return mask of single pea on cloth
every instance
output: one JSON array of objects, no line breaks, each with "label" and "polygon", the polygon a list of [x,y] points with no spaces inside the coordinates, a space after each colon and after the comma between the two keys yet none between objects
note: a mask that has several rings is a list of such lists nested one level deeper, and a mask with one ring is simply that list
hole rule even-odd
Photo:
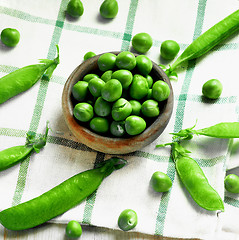
[{"label": "single pea on cloth", "polygon": [[[17,29],[21,38],[15,47],[9,47],[0,41],[0,78],[22,67],[38,63],[38,59],[53,59],[57,56],[56,45],[59,46],[59,63],[50,79],[42,78],[26,91],[0,104],[0,151],[11,147],[25,144],[27,132],[31,132],[37,135],[44,133],[47,120],[50,123],[46,146],[37,154],[33,154],[20,163],[0,172],[0,186],[1,192],[0,211],[39,196],[77,173],[93,168],[98,163],[108,159],[112,156],[94,150],[83,144],[73,136],[64,121],[61,104],[62,91],[66,80],[78,65],[82,63],[87,52],[98,54],[117,51],[128,51],[137,52],[132,46],[132,38],[139,33],[148,33],[153,40],[151,48],[144,54],[155,63],[169,66],[194,40],[211,27],[238,9],[238,1],[217,1],[217,12],[214,0],[199,0],[195,1],[185,0],[178,2],[173,1],[143,0],[118,1],[118,13],[113,19],[105,19],[99,14],[100,0],[82,1],[84,12],[79,18],[71,18],[66,12],[68,1],[49,1],[45,0],[28,1],[26,5],[14,0],[8,1],[0,0],[0,31],[9,27]],[[132,209],[137,213],[138,223],[131,231],[172,238],[235,239],[239,237],[237,222],[239,211],[239,195],[227,192],[224,187],[225,175],[237,169],[239,162],[238,139],[233,140],[194,135],[193,139],[184,142],[186,149],[190,151],[189,156],[196,161],[203,171],[209,182],[223,200],[224,211],[208,211],[197,205],[184,186],[177,173],[171,153],[171,145],[156,149],[156,145],[172,142],[172,133],[191,127],[197,122],[196,129],[201,129],[222,122],[239,122],[238,89],[239,85],[237,77],[239,46],[239,34],[235,34],[218,45],[202,57],[184,63],[177,69],[178,81],[171,81],[174,95],[174,107],[170,121],[163,133],[152,143],[138,151],[120,156],[128,161],[128,165],[106,177],[98,189],[80,204],[50,221],[54,223],[67,223],[73,219],[83,224],[112,229],[120,231],[117,220],[121,212],[126,209]],[[164,172],[172,181],[172,186],[168,192],[161,193],[154,191],[150,184],[150,179],[156,171]],[[223,85],[222,95],[214,101],[202,96],[202,85],[210,79],[218,79]],[[174,40],[180,45],[180,51],[174,60],[165,60],[160,54],[160,44],[166,40]],[[1,225],[0,234],[4,235],[4,229]],[[186,15],[184,9],[190,9]]]}]

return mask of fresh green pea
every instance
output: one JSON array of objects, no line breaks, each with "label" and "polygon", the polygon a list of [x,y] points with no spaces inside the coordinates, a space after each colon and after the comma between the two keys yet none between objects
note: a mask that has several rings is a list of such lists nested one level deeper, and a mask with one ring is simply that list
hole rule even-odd
[{"label": "fresh green pea", "polygon": [[73,110],[73,114],[76,119],[82,122],[86,122],[90,121],[93,117],[94,116],[93,107],[88,103],[83,102],[76,104]]},{"label": "fresh green pea", "polygon": [[114,68],[116,63],[116,55],[112,53],[105,53],[103,54],[99,57],[99,58],[97,62],[98,64],[98,66],[101,71],[105,71],[110,70]]},{"label": "fresh green pea", "polygon": [[132,83],[133,77],[132,73],[128,70],[124,69],[119,69],[121,70],[118,70],[114,72],[113,71],[112,78],[115,79],[119,80],[122,85],[123,89],[127,89],[130,85]]},{"label": "fresh green pea", "polygon": [[104,133],[108,132],[109,128],[109,122],[106,118],[100,117],[94,117],[90,122],[90,128],[94,131],[98,133]]},{"label": "fresh green pea", "polygon": [[86,61],[86,60],[91,58],[97,55],[93,52],[90,51],[88,52],[84,55],[84,61]]},{"label": "fresh green pea", "polygon": [[130,135],[137,135],[141,133],[145,130],[146,126],[146,123],[144,119],[138,116],[134,115],[130,115],[130,116],[126,118],[125,122],[125,126],[126,132]]},{"label": "fresh green pea", "polygon": [[160,112],[158,104],[158,102],[152,99],[151,99],[144,101],[142,104],[141,111],[144,116],[149,117],[156,117],[158,116]]},{"label": "fresh green pea", "polygon": [[201,207],[207,210],[211,211],[215,211],[219,210],[224,211],[224,206],[223,201],[220,196],[217,192],[209,183],[206,177],[197,162],[188,155],[189,151],[183,147],[177,142],[175,142],[158,145],[155,147],[160,147],[168,145],[172,145],[172,156],[175,163],[177,172],[182,182],[196,203]]},{"label": "fresh green pea", "polygon": [[140,55],[136,57],[136,64],[137,68],[141,74],[144,74],[142,75],[147,76],[151,71],[153,66],[152,62],[147,56],[143,55]]},{"label": "fresh green pea", "polygon": [[67,6],[66,12],[72,17],[77,18],[83,15],[84,11],[84,7],[82,2],[80,1],[82,0],[70,0]]},{"label": "fresh green pea", "polygon": [[125,99],[124,98],[120,98],[113,104],[112,109],[112,118],[116,121],[120,121],[124,120],[130,115],[132,111],[132,107],[130,103]]},{"label": "fresh green pea", "polygon": [[2,43],[9,47],[14,47],[19,43],[20,39],[20,34],[18,30],[16,29],[10,28],[6,28],[2,30],[1,35],[1,39]]},{"label": "fresh green pea", "polygon": [[116,66],[120,69],[125,69],[130,70],[130,71],[134,69],[136,65],[136,59],[133,53],[132,53],[128,51],[124,51],[122,52],[121,52],[117,55],[116,60]]},{"label": "fresh green pea", "polygon": [[133,80],[129,89],[130,96],[134,99],[139,100],[147,96],[149,88],[148,85],[147,81],[142,75],[136,74],[135,74],[133,78]]},{"label": "fresh green pea", "polygon": [[154,98],[152,96],[152,89],[150,89],[149,88],[148,93],[146,97],[147,100]]},{"label": "fresh green pea", "polygon": [[141,109],[141,103],[139,101],[135,100],[130,100],[129,103],[131,104],[132,110],[131,114],[134,115],[140,115]]},{"label": "fresh green pea", "polygon": [[118,225],[120,229],[124,231],[128,231],[136,227],[138,220],[137,215],[135,211],[131,209],[125,209],[125,210],[121,212],[118,218]]},{"label": "fresh green pea", "polygon": [[104,0],[100,7],[100,11],[99,11],[101,16],[104,18],[109,19],[115,18],[117,16],[118,12],[118,2],[115,0]]},{"label": "fresh green pea", "polygon": [[90,92],[94,97],[98,97],[101,96],[101,89],[104,87],[105,83],[102,79],[94,77],[94,78],[91,79],[88,84],[88,88]]},{"label": "fresh green pea", "polygon": [[162,42],[160,49],[160,53],[163,58],[167,60],[171,60],[175,58],[178,53],[180,49],[180,47],[178,43],[176,41],[172,40],[164,40],[166,41]]},{"label": "fresh green pea", "polygon": [[110,131],[112,135],[116,137],[120,137],[124,136],[126,132],[125,129],[125,122],[123,121],[112,121],[110,125]]},{"label": "fresh green pea", "polygon": [[154,172],[150,180],[150,184],[154,191],[159,192],[168,192],[172,186],[172,181],[168,176],[168,175],[162,172],[158,171],[157,171],[155,172]]},{"label": "fresh green pea", "polygon": [[39,153],[41,148],[43,148],[46,144],[48,133],[49,128],[48,125],[48,121],[47,123],[46,130],[44,136],[39,138],[36,138],[36,136],[30,132],[27,133],[27,140],[25,145],[16,146],[8,148],[4,150],[0,151],[0,171],[2,171],[11,167],[22,161],[32,154],[34,152]]},{"label": "fresh green pea", "polygon": [[111,104],[107,101],[106,101],[101,97],[99,97],[95,102],[94,106],[94,110],[97,115],[103,117],[109,116],[111,113],[111,108],[112,108]]},{"label": "fresh green pea", "polygon": [[148,83],[148,87],[151,88],[153,84],[153,78],[149,75],[148,75],[145,77]]},{"label": "fresh green pea", "polygon": [[171,92],[168,84],[162,80],[159,80],[155,82],[152,87],[152,95],[155,100],[159,101],[163,101],[167,99],[169,97],[170,93]]},{"label": "fresh green pea", "polygon": [[205,98],[214,99],[218,99],[220,96],[222,92],[223,87],[221,82],[217,79],[213,79],[209,80],[203,84],[202,91],[203,96],[207,97]]},{"label": "fresh green pea", "polygon": [[0,78],[0,104],[4,103],[4,102],[13,97],[31,88],[37,81],[41,79],[44,75],[46,79],[50,78],[54,70],[57,66],[59,63],[59,50],[58,46],[56,46],[58,55],[57,56],[54,60],[44,59],[40,59],[40,64],[30,65],[16,70]]},{"label": "fresh green pea", "polygon": [[79,238],[82,234],[82,228],[79,222],[75,221],[76,220],[72,220],[69,222],[68,223],[66,227],[66,233],[67,237],[72,238]]},{"label": "fresh green pea", "polygon": [[239,177],[236,175],[234,174],[230,174],[226,176],[224,180],[225,189],[229,192],[234,193],[239,193]]},{"label": "fresh green pea", "polygon": [[79,81],[73,86],[72,90],[72,94],[74,98],[78,101],[84,101],[89,91],[88,86],[88,82],[83,81]]},{"label": "fresh green pea", "polygon": [[88,73],[90,74],[86,74],[83,78],[82,81],[90,82],[89,81],[93,78],[95,77],[98,78],[100,77],[98,75],[93,73]]},{"label": "fresh green pea", "polygon": [[42,224],[62,214],[72,208],[76,206],[98,189],[103,180],[112,173],[112,172],[121,168],[126,164],[126,161],[117,157],[113,157],[109,159],[96,165],[97,166],[93,169],[82,172],[66,180],[60,184],[50,190],[35,198],[4,210],[0,212],[0,223],[6,228],[12,230],[22,230],[32,228]]},{"label": "fresh green pea", "polygon": [[122,94],[122,86],[120,82],[116,79],[112,79],[107,82],[106,82],[101,91],[102,98],[107,101],[109,102],[113,102],[120,98]]},{"label": "fresh green pea", "polygon": [[101,79],[105,82],[110,81],[108,80],[112,79],[112,77],[113,71],[111,70],[107,70],[109,71],[106,71],[102,74]]},{"label": "fresh green pea", "polygon": [[135,35],[132,39],[132,45],[134,49],[140,53],[145,53],[152,47],[153,41],[151,36],[147,33],[139,33]]},{"label": "fresh green pea", "polygon": [[210,50],[215,46],[226,39],[227,38],[232,35],[239,30],[239,10],[237,10],[231,14],[213,26],[205,32],[192,42],[176,60],[171,66],[169,70],[169,72],[173,71],[182,63],[189,60],[197,58],[208,52]]}]

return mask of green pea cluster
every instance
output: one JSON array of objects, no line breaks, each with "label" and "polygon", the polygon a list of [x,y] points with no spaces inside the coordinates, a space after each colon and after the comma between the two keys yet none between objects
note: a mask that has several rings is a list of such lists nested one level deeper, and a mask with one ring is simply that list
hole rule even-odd
[{"label": "green pea cluster", "polygon": [[159,79],[155,79],[153,71],[151,71],[153,67],[152,61],[146,55],[140,55],[136,56],[132,53],[128,51],[122,51],[118,55],[111,53],[105,53],[99,56],[97,61],[98,67],[98,71],[92,72],[87,74],[74,85],[72,89],[72,93],[74,104],[73,116],[80,122],[80,124],[89,128],[99,134],[114,137],[127,137],[137,135],[141,133],[159,116],[165,100],[169,97],[170,91],[168,84],[164,81]]}]

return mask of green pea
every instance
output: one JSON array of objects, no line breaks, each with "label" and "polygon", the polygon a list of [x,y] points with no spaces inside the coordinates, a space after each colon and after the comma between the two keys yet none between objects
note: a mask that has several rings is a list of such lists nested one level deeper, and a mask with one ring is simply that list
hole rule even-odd
[{"label": "green pea", "polygon": [[152,89],[150,89],[149,88],[148,93],[146,97],[147,100],[154,98],[152,96]]},{"label": "green pea", "polygon": [[73,86],[72,90],[72,94],[74,98],[78,101],[84,101],[89,91],[88,88],[88,82],[83,81],[79,81]]},{"label": "green pea", "polygon": [[94,56],[95,56],[97,55],[93,52],[90,51],[88,52],[84,55],[84,61],[93,57]]},{"label": "green pea", "polygon": [[98,78],[100,77],[98,75],[93,73],[88,73],[90,74],[86,74],[83,78],[82,80],[88,82],[93,78],[95,77]]},{"label": "green pea", "polygon": [[137,68],[141,74],[144,74],[142,75],[147,76],[151,71],[153,66],[152,62],[147,56],[143,55],[140,55],[136,57],[136,64]]},{"label": "green pea", "polygon": [[102,54],[99,58],[97,64],[98,62],[98,66],[101,71],[105,71],[110,70],[114,68],[116,63],[116,55],[112,53],[106,53]]},{"label": "green pea", "polygon": [[112,77],[114,79],[116,79],[120,81],[122,85],[123,89],[127,89],[130,85],[133,79],[133,77],[132,73],[128,70],[124,69],[119,69],[121,70],[116,70],[118,71],[113,72]]},{"label": "green pea", "polygon": [[134,115],[140,115],[141,107],[141,103],[139,101],[135,100],[130,100],[129,103],[131,104],[132,110],[131,114]]},{"label": "green pea", "polygon": [[107,82],[106,82],[101,91],[102,98],[107,101],[109,102],[113,102],[120,98],[122,94],[122,86],[120,82],[116,79],[112,79]]},{"label": "green pea", "polygon": [[112,121],[110,125],[110,131],[113,136],[117,137],[121,137],[125,135],[126,131],[125,132],[125,128],[124,124],[125,125],[124,121]]},{"label": "green pea", "polygon": [[160,112],[158,104],[158,102],[152,99],[151,99],[144,101],[142,105],[141,110],[142,114],[147,117],[156,117],[158,116]]},{"label": "green pea", "polygon": [[121,52],[117,55],[116,60],[116,66],[120,69],[125,69],[130,70],[130,71],[134,69],[136,65],[136,59],[133,53],[132,53],[128,51],[124,51],[122,52]]},{"label": "green pea", "polygon": [[130,115],[132,111],[132,107],[130,103],[125,99],[124,98],[120,98],[113,104],[112,109],[112,117],[115,121],[119,121],[126,120],[124,119]]},{"label": "green pea", "polygon": [[111,104],[103,99],[102,97],[99,97],[95,102],[94,106],[94,110],[97,115],[102,117],[109,116],[111,112]]},{"label": "green pea", "polygon": [[106,133],[109,129],[109,123],[107,119],[102,117],[94,117],[90,122],[90,128],[94,131],[98,133]]},{"label": "green pea", "polygon": [[76,104],[73,110],[73,114],[75,117],[77,119],[82,122],[86,122],[90,121],[93,117],[94,115],[93,108],[89,103],[85,103],[84,102]]},{"label": "green pea", "polygon": [[115,18],[117,16],[118,10],[118,2],[115,0],[104,0],[100,7],[100,11],[99,11],[101,16],[104,18],[109,19]]},{"label": "green pea", "polygon": [[180,47],[178,43],[176,41],[172,40],[168,40],[164,41],[161,45],[160,49],[160,53],[163,58],[167,60],[171,60],[175,58],[178,53],[180,49]]},{"label": "green pea", "polygon": [[1,35],[1,39],[2,43],[9,47],[14,47],[19,43],[20,39],[20,34],[18,30],[16,29],[10,28],[6,28],[2,30]]},{"label": "green pea", "polygon": [[120,213],[118,220],[118,225],[120,229],[124,231],[128,231],[134,228],[137,224],[138,220],[137,215],[135,211],[131,209],[126,209]]},{"label": "green pea", "polygon": [[149,75],[148,75],[145,77],[148,83],[148,87],[151,88],[153,84],[153,78]]},{"label": "green pea", "polygon": [[102,74],[101,79],[105,82],[110,81],[108,80],[112,79],[112,77],[113,71],[111,70],[107,70],[109,71],[106,71]]},{"label": "green pea", "polygon": [[105,83],[102,79],[98,78],[94,77],[96,78],[93,78],[89,81],[88,86],[90,93],[95,97],[97,97],[101,96],[101,90],[105,84]]},{"label": "green pea", "polygon": [[228,192],[235,193],[239,193],[239,177],[236,175],[234,174],[230,174],[226,176],[224,182],[225,187]]},{"label": "green pea", "polygon": [[137,135],[141,133],[145,130],[146,126],[146,123],[144,119],[138,116],[132,115],[128,117],[127,117],[125,121],[125,126],[126,132],[130,135]]},{"label": "green pea", "polygon": [[153,41],[151,36],[147,33],[139,33],[135,35],[132,40],[132,45],[134,49],[140,53],[145,53],[152,47]]},{"label": "green pea", "polygon": [[222,92],[223,88],[222,84],[219,80],[215,79],[210,79],[212,80],[209,80],[205,83],[203,84],[202,91],[203,96],[205,96],[207,98],[211,99],[215,100],[213,99],[218,99],[220,96]]},{"label": "green pea", "polygon": [[132,84],[131,85],[129,89],[130,96],[134,99],[139,100],[147,96],[149,88],[148,85],[147,81],[142,75],[136,74],[135,74],[133,78]]},{"label": "green pea", "polygon": [[163,101],[167,99],[169,97],[170,93],[170,89],[168,84],[162,80],[159,80],[155,82],[152,87],[152,95],[155,100],[159,101]]},{"label": "green pea", "polygon": [[68,223],[66,227],[66,233],[67,237],[72,238],[79,238],[82,234],[82,228],[79,222],[75,221],[76,220],[72,220],[69,222]]},{"label": "green pea", "polygon": [[165,192],[169,191],[169,190],[172,186],[172,181],[165,173],[158,171],[154,173],[153,174],[150,180],[150,184],[154,191],[159,192]]},{"label": "green pea", "polygon": [[71,16],[77,18],[83,15],[84,11],[84,7],[82,2],[79,0],[70,0],[67,6],[66,12]]}]

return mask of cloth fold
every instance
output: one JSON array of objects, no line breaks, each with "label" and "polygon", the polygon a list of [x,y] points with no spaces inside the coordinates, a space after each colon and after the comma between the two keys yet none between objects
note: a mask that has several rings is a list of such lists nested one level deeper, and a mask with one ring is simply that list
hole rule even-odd
[{"label": "cloth fold", "polygon": [[[0,105],[0,150],[25,143],[26,134],[29,130],[39,134],[43,132],[48,120],[50,128],[47,146],[38,154],[34,154],[22,162],[0,173],[1,202],[0,209],[4,209],[36,197],[77,173],[94,167],[94,162],[109,159],[109,155],[97,152],[84,145],[72,135],[64,121],[61,106],[61,97],[64,84],[71,73],[83,60],[84,54],[90,50],[98,54],[105,52],[132,50],[131,39],[136,33],[147,32],[153,39],[153,45],[146,55],[157,64],[171,64],[160,58],[160,45],[165,40],[172,39],[180,44],[180,53],[197,37],[216,23],[238,9],[238,1],[234,0],[228,2],[220,0],[176,1],[140,0],[118,1],[119,7],[118,15],[113,20],[104,20],[99,14],[100,0],[82,1],[85,13],[78,19],[70,19],[65,12],[68,1],[45,0],[35,1],[0,0],[0,31],[8,27],[17,28],[22,38],[16,48],[9,48],[0,43],[0,77],[18,68],[36,63],[38,59],[45,58],[54,59],[56,50],[54,45],[59,44],[60,54],[60,62],[49,81],[42,79],[27,91]],[[175,98],[173,114],[164,132],[152,143],[139,151],[122,156],[129,162],[127,166],[113,173],[104,180],[98,190],[79,205],[50,222],[65,223],[74,219],[86,224],[109,228],[118,229],[117,220],[120,212],[127,208],[133,209],[138,215],[138,224],[133,231],[174,238],[189,238],[216,239],[222,232],[224,237],[239,236],[237,225],[232,221],[239,214],[238,196],[226,193],[224,189],[224,178],[227,170],[239,166],[237,140],[232,143],[228,140],[197,136],[187,143],[187,147],[191,152],[190,156],[199,163],[210,183],[225,201],[225,213],[220,213],[207,211],[197,206],[183,186],[176,172],[174,163],[170,156],[170,147],[156,148],[156,145],[172,141],[172,137],[169,133],[176,132],[184,128],[192,127],[197,120],[197,129],[210,126],[223,121],[239,121],[238,86],[237,76],[239,45],[239,35],[234,35],[201,58],[184,64],[178,75],[178,81],[172,83]],[[171,190],[165,194],[153,192],[149,184],[150,178],[155,171],[161,171],[169,175],[173,182]],[[223,83],[223,93],[217,101],[208,101],[202,98],[202,86],[208,79],[218,78]]]}]

